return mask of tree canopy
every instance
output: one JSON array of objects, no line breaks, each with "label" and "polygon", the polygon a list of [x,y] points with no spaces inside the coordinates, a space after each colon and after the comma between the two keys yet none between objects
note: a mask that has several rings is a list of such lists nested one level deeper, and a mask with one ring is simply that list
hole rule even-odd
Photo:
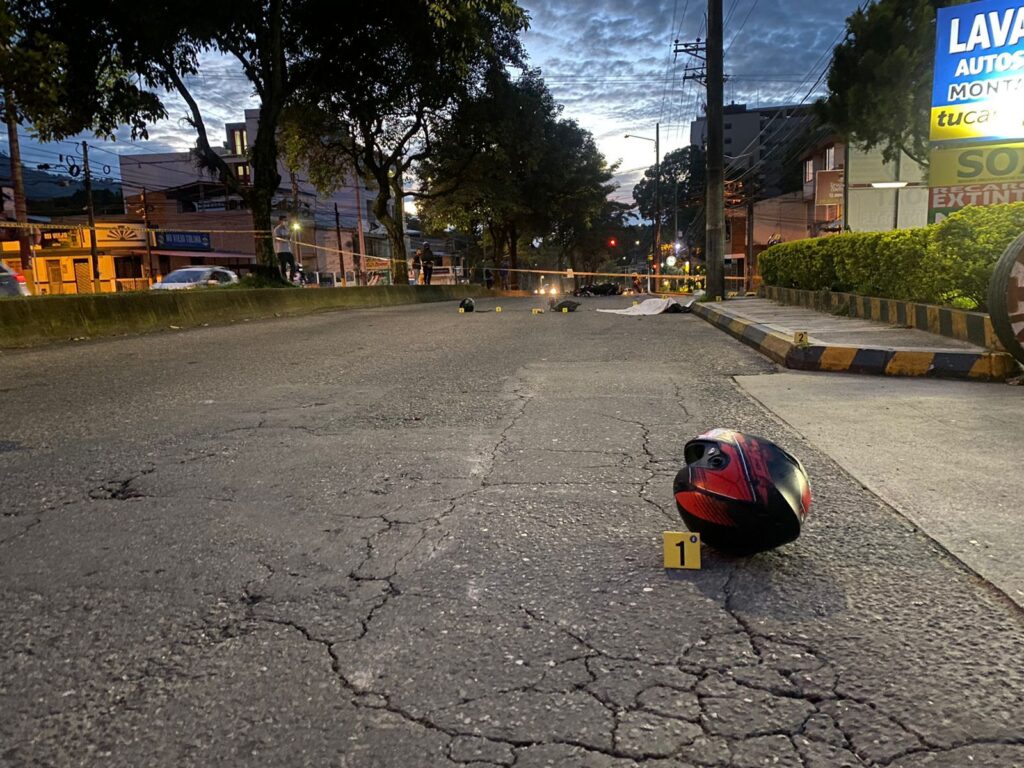
[{"label": "tree canopy", "polygon": [[[592,252],[613,211],[606,205],[614,169],[609,167],[590,134],[572,121],[559,118],[560,111],[537,70],[527,70],[514,80],[504,70],[494,69],[488,75],[486,92],[462,105],[449,124],[435,136],[431,153],[423,159],[417,170],[426,188],[420,207],[426,224],[439,228],[478,229],[492,244],[496,263],[506,252],[511,270],[519,268],[519,244],[540,238],[551,239],[572,266],[577,256]],[[513,270],[513,286],[518,281]]]},{"label": "tree canopy", "polygon": [[835,49],[827,80],[829,95],[818,103],[819,117],[864,149],[881,147],[885,160],[892,161],[903,151],[921,165],[927,165],[929,121],[935,45],[935,12],[937,7],[958,3],[947,0],[878,0],[855,11],[846,21],[846,37]]},{"label": "tree canopy", "polygon": [[405,279],[404,233],[399,209],[406,194],[403,183],[411,167],[431,154],[435,138],[453,118],[460,106],[483,89],[487,72],[523,62],[523,51],[518,35],[527,25],[526,13],[512,0],[479,0],[475,2],[397,0],[384,4],[365,3],[346,6],[343,32],[323,26],[312,30],[303,40],[310,54],[300,69],[300,82],[287,124],[287,143],[290,156],[311,166],[313,180],[323,190],[343,185],[353,171],[362,178],[374,181],[377,191],[373,211],[388,233],[395,259],[393,269],[396,279]]}]

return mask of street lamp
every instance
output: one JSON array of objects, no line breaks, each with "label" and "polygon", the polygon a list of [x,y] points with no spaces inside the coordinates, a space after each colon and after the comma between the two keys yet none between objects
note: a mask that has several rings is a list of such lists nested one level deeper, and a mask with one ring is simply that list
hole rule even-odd
[{"label": "street lamp", "polygon": [[660,203],[660,121],[656,126],[656,135],[654,139],[632,134],[625,134],[624,138],[632,138],[651,141],[655,144],[655,152],[656,158],[655,173],[654,241],[653,246],[654,250],[653,257],[654,267],[656,276],[660,276],[660,253],[661,233],[660,228],[661,224],[660,219],[661,208]]}]

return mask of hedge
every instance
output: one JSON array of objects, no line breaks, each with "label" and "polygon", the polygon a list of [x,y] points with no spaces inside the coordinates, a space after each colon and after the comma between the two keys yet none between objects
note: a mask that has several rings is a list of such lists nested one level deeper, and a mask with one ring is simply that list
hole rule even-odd
[{"label": "hedge", "polygon": [[921,302],[985,308],[988,286],[995,263],[1009,244],[1024,231],[1024,202],[986,207],[972,206],[962,209],[938,224],[922,228],[868,233],[846,233],[779,244],[764,251],[759,258],[760,271],[765,284],[810,290],[829,290]]}]

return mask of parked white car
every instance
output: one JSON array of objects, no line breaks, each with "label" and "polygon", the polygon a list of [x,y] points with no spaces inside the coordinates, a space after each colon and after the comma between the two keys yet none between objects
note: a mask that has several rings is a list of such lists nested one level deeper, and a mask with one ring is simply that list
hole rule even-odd
[{"label": "parked white car", "polygon": [[239,282],[237,274],[223,267],[209,266],[211,267],[189,267],[176,270],[170,273],[161,281],[152,285],[150,290],[185,290],[203,287],[218,287],[235,284]]}]

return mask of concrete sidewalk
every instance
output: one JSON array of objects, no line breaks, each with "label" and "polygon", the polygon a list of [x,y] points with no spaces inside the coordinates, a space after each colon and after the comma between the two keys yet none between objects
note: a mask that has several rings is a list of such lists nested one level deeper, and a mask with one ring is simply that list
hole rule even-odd
[{"label": "concrete sidewalk", "polygon": [[1024,388],[921,380],[902,380],[787,372],[769,375],[735,377],[740,387],[846,469],[851,475],[927,533],[960,560],[1024,608],[1024,569],[1021,565],[1024,531],[1020,500],[1024,497],[1024,474],[1019,471],[1019,449],[1024,433]]},{"label": "concrete sidewalk", "polygon": [[[832,315],[801,307],[777,304],[766,299],[741,298],[719,303],[693,303],[693,312],[789,369],[817,371],[833,371],[880,375],[915,376],[1001,381],[1018,373],[1020,368],[1010,355],[916,329],[902,328],[863,319]],[[805,333],[807,338],[798,338],[797,333]]]}]

